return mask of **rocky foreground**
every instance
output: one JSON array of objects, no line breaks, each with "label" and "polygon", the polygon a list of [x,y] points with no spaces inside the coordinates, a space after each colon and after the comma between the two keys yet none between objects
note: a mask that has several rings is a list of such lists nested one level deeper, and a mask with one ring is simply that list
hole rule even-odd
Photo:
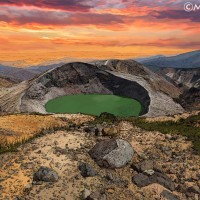
[{"label": "rocky foreground", "polygon": [[87,123],[66,125],[66,130],[56,131],[34,140],[18,148],[18,152],[0,155],[0,199],[5,200],[9,199],[28,200],[51,200],[72,200],[77,199],[100,200],[126,200],[130,199],[139,200],[158,199],[175,200],[196,200],[200,199],[200,160],[198,155],[195,155],[191,147],[191,143],[181,136],[177,136],[165,135],[158,132],[148,132],[136,127],[132,123],[123,121],[112,126],[105,123],[93,125]]}]

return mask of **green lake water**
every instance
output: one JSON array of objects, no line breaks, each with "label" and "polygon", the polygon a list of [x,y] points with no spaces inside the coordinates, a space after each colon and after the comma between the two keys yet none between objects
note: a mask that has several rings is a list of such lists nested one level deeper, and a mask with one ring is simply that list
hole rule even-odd
[{"label": "green lake water", "polygon": [[101,113],[106,112],[113,114],[116,116],[126,117],[133,116],[139,116],[142,111],[142,106],[140,102],[136,100],[124,97],[113,95],[88,94],[84,95],[85,94],[81,94],[77,95],[72,95],[59,97],[49,101],[45,106],[47,112],[52,113],[64,113],[73,114],[80,113],[92,115],[99,116]]}]

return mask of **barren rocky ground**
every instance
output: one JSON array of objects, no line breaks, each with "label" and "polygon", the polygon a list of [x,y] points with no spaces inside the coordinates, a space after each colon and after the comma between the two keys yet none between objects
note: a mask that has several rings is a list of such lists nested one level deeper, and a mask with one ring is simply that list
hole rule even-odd
[{"label": "barren rocky ground", "polygon": [[[50,199],[54,200],[93,199],[106,200],[123,199],[146,200],[150,199],[187,200],[198,200],[200,193],[200,161],[199,156],[194,154],[191,142],[187,141],[185,137],[174,135],[165,135],[159,132],[151,131],[146,131],[136,127],[131,122],[122,121],[112,126],[105,123],[94,125],[88,125],[87,121],[93,119],[83,116],[58,115],[54,117],[66,119],[66,129],[55,131],[32,141],[19,147],[17,152],[9,153],[0,155],[0,199],[4,200],[11,199],[38,199],[42,200]],[[110,168],[102,166],[100,167],[96,161],[91,158],[91,150],[95,145],[102,141],[113,141],[119,138],[132,145],[130,147],[124,146],[124,158],[118,157],[122,161],[127,159],[127,163],[122,168]],[[131,147],[135,153],[129,161],[127,155]],[[107,159],[117,156],[112,152],[107,154]],[[75,121],[75,125],[68,122],[71,120]],[[107,147],[100,147],[107,151]],[[98,151],[96,155],[103,152]]]}]

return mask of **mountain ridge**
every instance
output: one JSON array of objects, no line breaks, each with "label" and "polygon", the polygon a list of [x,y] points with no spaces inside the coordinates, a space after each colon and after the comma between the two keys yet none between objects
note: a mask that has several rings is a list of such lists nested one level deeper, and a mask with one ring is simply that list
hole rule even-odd
[{"label": "mountain ridge", "polygon": [[166,56],[163,57],[153,58],[149,60],[141,60],[140,62],[146,66],[147,67],[152,69],[153,70],[155,68],[162,68],[166,67],[171,68],[199,68],[200,66],[200,50],[196,50],[196,51],[189,52],[173,56],[166,57]]}]

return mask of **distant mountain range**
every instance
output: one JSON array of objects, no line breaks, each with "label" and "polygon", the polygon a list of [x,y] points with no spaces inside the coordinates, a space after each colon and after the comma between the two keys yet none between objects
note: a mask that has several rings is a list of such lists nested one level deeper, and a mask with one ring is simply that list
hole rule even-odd
[{"label": "distant mountain range", "polygon": [[200,68],[200,50],[196,51],[194,51],[174,56],[166,57],[168,56],[159,55],[151,57],[135,59],[137,61],[143,64],[147,67],[154,71],[158,70],[158,68],[196,68]]},{"label": "distant mountain range", "polygon": [[[44,62],[38,65],[31,66],[27,66],[22,68],[20,64],[24,62],[20,61],[12,62],[4,62],[0,63],[0,76],[11,79],[12,81],[16,82],[20,82],[25,80],[29,80],[34,78],[43,73],[49,70],[63,65],[67,63],[77,61],[82,60],[82,59],[68,58],[62,58],[64,59],[49,60],[51,61]],[[88,59],[83,59],[85,62],[91,61]]]},{"label": "distant mountain range", "polygon": [[0,76],[11,79],[12,81],[18,83],[16,82],[20,82],[22,81],[31,79],[35,77],[36,75],[37,77],[37,73],[30,69],[29,71],[29,69],[19,68],[14,67],[6,66],[0,64]]},{"label": "distant mountain range", "polygon": [[[141,63],[145,66],[151,70],[155,72],[160,72],[161,69],[168,68],[186,69],[195,68],[200,68],[200,50],[196,51],[195,51],[173,56],[168,57],[163,55],[158,55],[150,57],[134,59],[137,61]],[[34,78],[48,70],[61,66],[76,59],[72,58],[62,58],[64,59],[55,60],[51,60],[47,62],[34,66],[29,66],[25,68],[18,68],[14,66],[17,66],[13,63],[10,63],[11,66],[6,66],[5,61],[4,63],[0,63],[0,76],[8,78],[15,82],[20,82],[25,80],[29,80]],[[89,61],[86,63],[92,63],[90,59],[90,62]],[[102,62],[100,61],[94,61],[97,62]],[[18,60],[17,63],[19,62]]]},{"label": "distant mountain range", "polygon": [[154,55],[156,56],[145,57],[133,59],[136,60],[138,62],[142,63],[143,62],[150,61],[156,59],[162,58],[166,56],[163,55]]}]

